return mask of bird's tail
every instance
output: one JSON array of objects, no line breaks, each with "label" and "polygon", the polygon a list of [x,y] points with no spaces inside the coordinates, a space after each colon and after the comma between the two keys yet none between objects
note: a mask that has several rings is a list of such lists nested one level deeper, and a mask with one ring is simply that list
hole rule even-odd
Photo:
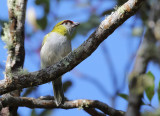
[{"label": "bird's tail", "polygon": [[53,81],[52,81],[54,93],[54,96],[57,107],[58,106],[64,103],[64,96],[62,82],[62,77],[59,77],[57,80]]}]

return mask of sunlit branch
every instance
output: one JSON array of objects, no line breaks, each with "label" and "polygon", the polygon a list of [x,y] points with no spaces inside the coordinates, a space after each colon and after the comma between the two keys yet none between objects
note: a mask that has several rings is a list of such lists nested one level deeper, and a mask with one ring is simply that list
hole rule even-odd
[{"label": "sunlit branch", "polygon": [[[13,106],[18,106],[32,108],[43,108],[50,109],[55,108],[70,109],[77,108],[86,110],[87,112],[94,111],[91,113],[97,113],[103,115],[101,114],[106,114],[114,116],[124,116],[124,112],[119,110],[116,110],[112,108],[106,104],[101,102],[97,100],[92,100],[82,99],[70,101],[65,101],[64,105],[62,105],[58,107],[56,105],[53,98],[51,96],[49,100],[40,98],[37,99],[25,97],[17,97],[7,96],[9,97],[1,98],[0,101],[0,110],[2,107]],[[103,113],[97,112],[95,112],[97,111],[92,109],[98,109]]]}]

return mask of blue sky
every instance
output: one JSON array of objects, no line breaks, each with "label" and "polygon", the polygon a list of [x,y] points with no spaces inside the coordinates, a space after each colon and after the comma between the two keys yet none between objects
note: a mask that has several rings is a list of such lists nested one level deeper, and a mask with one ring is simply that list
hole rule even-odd
[{"label": "blue sky", "polygon": [[[71,71],[63,75],[63,81],[71,80],[73,83],[72,87],[64,94],[67,98],[72,100],[79,99],[88,99],[99,100],[104,102],[111,106],[112,106],[111,98],[104,95],[104,93],[94,84],[88,80],[84,77],[80,77],[79,73],[85,74],[92,78],[104,88],[104,91],[110,95],[113,95],[115,91],[114,88],[116,85],[113,81],[112,76],[110,71],[110,67],[102,50],[101,44],[94,53]],[[123,81],[125,77],[124,75],[129,73],[132,69],[134,61],[130,62],[130,60],[134,55],[138,47],[140,41],[140,37],[133,37],[131,27],[134,23],[135,26],[141,26],[141,21],[133,16],[129,19],[102,43],[108,50],[108,54],[112,61],[113,66],[114,66],[117,83],[118,88],[122,87],[123,89],[122,93],[128,93],[127,78],[124,85]],[[52,30],[53,26],[58,22],[65,19],[70,19],[77,22],[85,22],[89,18],[91,6],[83,7],[80,6],[86,4],[82,4],[75,6],[75,1],[62,1],[62,2],[55,6],[55,2],[53,0],[50,8],[53,8],[53,13],[59,17],[61,17],[58,21],[53,21],[50,13],[48,17],[48,21],[54,25],[48,25],[45,31],[38,30],[35,34],[25,41],[25,46],[26,54],[25,59],[24,68],[31,72],[35,71],[40,69],[40,59],[39,55],[34,53],[32,50],[36,48],[40,45],[45,34]],[[38,86],[38,89],[36,93],[32,93],[29,97],[36,97],[48,95],[53,95],[53,92],[51,83],[49,83]],[[54,112],[54,116],[72,115],[81,116],[87,116],[89,115],[82,110],[74,109],[69,110],[57,109]],[[72,42],[72,48],[75,49],[84,42],[95,29],[93,29],[85,36],[78,34]],[[101,7],[96,10],[96,14],[100,14],[105,10],[111,8],[115,6],[114,2],[110,0],[105,0],[101,6]],[[5,18],[3,19],[8,19],[7,2],[4,0],[2,0],[0,4],[0,19]],[[28,1],[27,10],[32,7],[34,7],[36,12],[37,18],[41,18],[44,14],[43,10],[41,6],[36,6],[33,1]],[[115,108],[121,110],[125,111],[127,107],[127,103],[123,98],[117,97],[115,101]],[[156,78],[155,82],[157,87],[159,80],[159,67],[153,63],[150,63],[147,69],[152,71]],[[0,40],[0,51],[1,55],[0,58],[0,62],[5,61],[7,56],[6,49],[3,48],[5,44]],[[28,116],[30,113],[30,109],[26,108],[19,108],[18,112],[19,112],[21,116]],[[26,32],[33,31],[32,27],[26,23]],[[153,102],[154,107],[158,107],[157,99],[155,95]],[[99,2],[95,0],[96,1],[92,1],[92,5],[96,7]],[[126,73],[126,66],[128,63],[128,61],[130,65]],[[146,107],[142,107],[143,110],[147,109]],[[39,112],[42,110],[38,109],[37,111]],[[104,17],[99,20],[102,20],[106,17]],[[58,11],[54,11],[58,8]]]}]

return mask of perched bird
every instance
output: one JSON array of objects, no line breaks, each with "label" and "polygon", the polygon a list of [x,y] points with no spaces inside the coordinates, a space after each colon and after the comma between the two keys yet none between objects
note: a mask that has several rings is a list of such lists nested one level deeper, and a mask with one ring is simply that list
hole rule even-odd
[{"label": "perched bird", "polygon": [[[74,22],[69,20],[64,20],[55,25],[55,26],[52,31],[45,36],[43,40],[41,49],[40,53],[41,59],[41,68],[44,68],[52,65],[56,63],[62,59],[64,57],[70,52],[71,52],[71,37],[72,33],[76,26],[80,25],[79,24],[78,22]],[[54,93],[54,96],[57,107],[58,106],[64,103],[64,96],[62,84],[62,77],[59,77],[57,80],[53,81],[52,81]]]}]

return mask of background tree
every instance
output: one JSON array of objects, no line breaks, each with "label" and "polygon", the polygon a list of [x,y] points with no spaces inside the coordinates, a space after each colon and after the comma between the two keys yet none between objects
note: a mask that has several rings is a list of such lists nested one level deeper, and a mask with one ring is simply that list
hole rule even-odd
[{"label": "background tree", "polygon": [[[4,47],[4,43],[0,41],[1,46],[0,51],[1,55],[0,60],[0,75],[5,77],[7,79],[1,81],[0,86],[0,93],[3,94],[1,101],[3,107],[9,107],[1,109],[1,113],[7,115],[16,113],[16,106],[23,106],[31,108],[44,108],[39,110],[35,109],[31,110],[19,107],[18,113],[21,115],[54,115],[65,115],[85,115],[88,113],[92,115],[121,115],[125,114],[120,110],[127,111],[126,115],[138,116],[139,114],[140,107],[143,103],[142,109],[142,113],[147,110],[154,111],[158,115],[155,109],[158,108],[159,90],[159,80],[158,76],[159,72],[159,67],[154,64],[159,64],[159,14],[159,0],[145,1],[144,2],[140,10],[136,14],[135,13],[140,6],[141,0],[130,0],[123,6],[124,0],[107,1],[102,0],[92,1],[84,1],[46,0],[42,0],[28,1],[27,14],[26,18],[27,20],[25,27],[25,57],[24,68],[31,72],[35,71],[40,69],[39,56],[39,52],[43,36],[50,31],[57,22],[64,19],[70,19],[76,21],[81,22],[81,26],[77,29],[77,33],[73,38],[73,47],[74,49],[81,45],[85,39],[89,37],[88,41],[82,45],[86,45],[89,48],[83,58],[88,56],[95,49],[97,45],[107,37],[109,38],[102,43],[93,54],[69,73],[63,75],[65,95],[69,100],[74,100],[66,102],[63,108],[66,109],[74,108],[85,109],[83,110],[69,110],[65,111],[60,109],[56,110],[50,109],[55,107],[52,97],[35,99],[29,97],[37,98],[41,96],[49,95],[53,95],[51,84],[47,84],[36,87],[29,88],[42,83],[38,80],[44,79],[43,83],[50,82],[49,79],[44,76],[45,71],[43,70],[37,74],[38,73],[28,73],[22,70],[24,57],[23,43],[24,41],[24,31],[23,27],[25,16],[25,12],[26,0],[15,1],[13,0],[8,0],[8,3],[1,1],[0,11],[3,11],[0,16],[0,24],[2,35],[2,39],[6,42],[8,51],[8,57],[6,63],[2,63],[6,58]],[[12,97],[9,95],[18,96],[19,92],[15,94],[15,91],[9,94],[4,94],[5,93],[18,88],[22,88],[26,87],[30,87],[22,90],[22,97]],[[133,14],[135,15],[128,20],[109,37],[108,36],[122,23]],[[47,74],[56,74],[54,80],[59,73],[54,73],[55,70],[52,71],[52,66],[46,70]],[[128,92],[127,79],[129,76],[130,88],[130,95]],[[99,24],[102,29],[98,28],[97,33],[91,34]],[[72,69],[77,62],[73,62],[69,66],[68,70]],[[88,100],[75,100],[76,99],[83,99],[97,99],[103,102]],[[129,94],[129,101],[125,102],[122,98],[128,99]],[[2,74],[6,65],[5,75]],[[72,61],[75,57],[71,54],[71,59]],[[62,68],[60,74],[65,73]],[[9,22],[8,19],[6,14],[9,14]],[[101,113],[95,109],[98,109],[102,111]],[[95,36],[98,33],[101,37]],[[7,3],[9,13],[7,13]],[[150,61],[154,61],[154,63],[149,63]],[[25,77],[29,77],[24,81]],[[129,102],[128,108],[127,106],[127,102]],[[150,115],[149,113],[145,114],[143,115]],[[105,21],[101,22],[106,17]],[[82,47],[78,49],[84,49]],[[80,62],[80,59],[76,60]],[[141,98],[143,102],[141,104]]]}]

